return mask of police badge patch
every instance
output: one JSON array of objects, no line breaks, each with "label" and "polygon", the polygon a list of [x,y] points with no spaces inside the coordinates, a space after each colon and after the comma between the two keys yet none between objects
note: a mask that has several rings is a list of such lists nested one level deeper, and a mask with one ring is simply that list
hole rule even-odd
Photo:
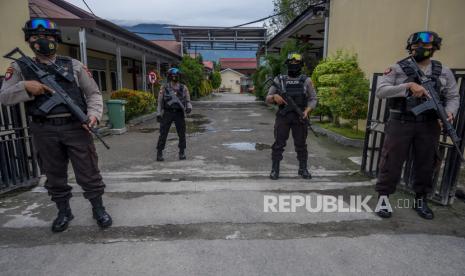
[{"label": "police badge patch", "polygon": [[5,81],[9,80],[13,75],[14,71],[14,68],[12,67],[8,67],[5,74]]}]

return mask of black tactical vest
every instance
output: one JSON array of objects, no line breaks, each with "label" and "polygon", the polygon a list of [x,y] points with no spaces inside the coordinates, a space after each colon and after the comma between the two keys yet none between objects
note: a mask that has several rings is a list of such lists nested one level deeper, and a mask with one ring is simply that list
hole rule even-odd
[{"label": "black tactical vest", "polygon": [[184,107],[180,107],[179,104],[173,103],[175,104],[169,105],[167,100],[164,100],[164,108],[167,109],[177,109],[181,110],[187,107],[187,97],[185,89],[183,84],[179,84],[179,88],[178,89],[174,89],[171,85],[172,84],[167,84],[164,86],[165,90],[165,95],[171,95],[174,93],[179,99],[182,103]]},{"label": "black tactical vest", "polygon": [[[308,97],[307,92],[305,86],[305,82],[308,77],[304,75],[299,76],[301,77],[295,78],[290,78],[286,76],[284,81],[286,88],[286,89],[288,96],[292,98],[296,104],[302,111],[307,107],[308,103]],[[280,106],[280,110],[281,109],[285,108],[285,106]]]},{"label": "black tactical vest", "polygon": [[[388,99],[388,105],[390,109],[394,109],[399,110],[403,113],[410,113],[411,109],[423,103],[426,99],[414,97],[395,97]],[[438,93],[442,102],[444,100],[444,96],[441,90],[442,85],[439,78],[442,73],[442,66],[441,62],[432,59],[432,74],[428,76],[433,81],[435,89]],[[404,83],[413,82],[420,84],[420,81],[416,77],[415,71],[410,67],[408,61],[404,61],[398,63],[407,77]],[[422,113],[425,114],[429,114],[434,115],[436,111],[432,110]]]},{"label": "black tactical vest", "polygon": [[[77,105],[81,108],[84,113],[87,113],[87,105],[83,93],[79,87],[74,77],[72,62],[72,59],[68,57],[57,56],[55,63],[59,66],[64,68],[74,80],[70,82],[55,72],[52,65],[49,65],[37,62],[36,63],[41,69],[55,76],[56,81],[73,101]],[[55,107],[47,114],[46,114],[38,108],[49,99],[46,95],[42,95],[36,96],[34,100],[25,103],[27,114],[31,116],[45,117],[46,115],[52,115],[56,114],[69,113],[68,108],[64,105],[60,104]],[[18,64],[25,79],[26,80],[39,80],[32,70],[19,61]]]}]

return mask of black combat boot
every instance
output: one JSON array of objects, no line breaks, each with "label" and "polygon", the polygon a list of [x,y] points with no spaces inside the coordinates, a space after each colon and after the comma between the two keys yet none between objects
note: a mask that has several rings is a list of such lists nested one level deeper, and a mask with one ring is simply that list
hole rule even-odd
[{"label": "black combat boot", "polygon": [[[379,217],[384,218],[390,218],[392,215],[392,211],[388,209],[385,203],[381,206],[381,207],[376,213]],[[390,196],[386,195],[383,196],[386,196],[386,201],[389,202],[389,197]],[[379,198],[384,195],[379,195],[378,196],[378,201],[379,199]]]},{"label": "black combat boot", "polygon": [[56,202],[57,207],[59,211],[58,212],[57,218],[53,221],[52,227],[52,231],[55,232],[61,232],[67,229],[70,221],[74,218],[74,217],[71,211],[71,210],[68,199],[67,201]]},{"label": "black combat boot", "polygon": [[307,179],[311,179],[312,177],[307,168],[307,162],[305,161],[299,161],[299,167],[298,174],[303,177],[301,178]]},{"label": "black combat boot", "polygon": [[417,193],[415,197],[413,208],[417,213],[422,218],[430,220],[434,218],[434,214],[432,210],[428,207],[427,202],[427,195],[425,194],[419,194]]},{"label": "black combat boot", "polygon": [[270,178],[273,180],[275,180],[279,179],[279,167],[280,161],[274,160],[272,162],[272,169],[270,174]]},{"label": "black combat boot", "polygon": [[106,228],[111,226],[112,224],[112,219],[110,215],[106,212],[104,207],[103,204],[102,198],[103,197],[99,196],[98,197],[88,200],[91,202],[93,209],[92,208],[93,214],[93,218],[96,219],[98,225],[102,228]]},{"label": "black combat boot", "polygon": [[186,160],[185,149],[180,149],[179,154],[179,160]]},{"label": "black combat boot", "polygon": [[162,150],[157,150],[157,155],[156,160],[160,162],[164,161],[163,154]]}]

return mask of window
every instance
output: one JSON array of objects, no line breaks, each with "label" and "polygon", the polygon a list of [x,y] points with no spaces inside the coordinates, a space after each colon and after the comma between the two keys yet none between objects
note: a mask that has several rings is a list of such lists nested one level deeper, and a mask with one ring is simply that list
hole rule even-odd
[{"label": "window", "polygon": [[106,72],[104,71],[99,71],[99,75],[101,84],[99,87],[101,87],[101,91],[107,91],[106,76]]},{"label": "window", "polygon": [[102,70],[91,70],[92,75],[100,90],[100,91],[105,92],[107,92],[106,77],[106,72]]},{"label": "window", "polygon": [[112,71],[111,74],[111,87],[112,91],[118,90],[117,89],[117,76],[116,72]]}]

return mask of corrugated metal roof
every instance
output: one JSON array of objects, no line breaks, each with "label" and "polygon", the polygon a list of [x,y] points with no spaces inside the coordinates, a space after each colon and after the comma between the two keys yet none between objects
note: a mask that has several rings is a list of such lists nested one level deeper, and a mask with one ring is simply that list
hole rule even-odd
[{"label": "corrugated metal roof", "polygon": [[221,65],[221,68],[226,69],[224,68],[237,69],[256,69],[257,67],[257,63],[256,58],[220,58],[219,61]]}]

